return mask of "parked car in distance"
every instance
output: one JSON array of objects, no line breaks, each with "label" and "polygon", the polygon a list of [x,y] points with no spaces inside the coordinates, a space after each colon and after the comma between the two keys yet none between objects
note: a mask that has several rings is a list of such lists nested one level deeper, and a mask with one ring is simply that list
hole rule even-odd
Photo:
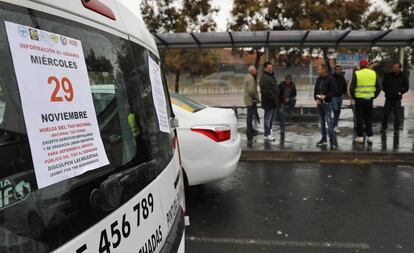
[{"label": "parked car in distance", "polygon": [[206,106],[176,93],[170,93],[171,101],[175,115],[179,122],[179,126],[177,132],[181,153],[182,164],[188,180],[188,185],[197,185],[217,181],[223,179],[233,172],[237,167],[241,152],[240,141],[241,138],[237,126],[237,119],[233,110],[229,109],[214,108]]}]

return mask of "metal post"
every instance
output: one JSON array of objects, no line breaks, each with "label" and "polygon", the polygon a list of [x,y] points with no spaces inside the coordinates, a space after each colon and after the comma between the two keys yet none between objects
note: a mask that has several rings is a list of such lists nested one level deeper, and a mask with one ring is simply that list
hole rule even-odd
[{"label": "metal post", "polygon": [[265,61],[269,61],[269,48],[267,47],[265,47]]},{"label": "metal post", "polygon": [[402,65],[403,69],[404,67],[404,61],[405,55],[405,51],[403,47],[400,47],[399,50],[399,61]]},{"label": "metal post", "polygon": [[[312,78],[313,74],[313,62],[312,57],[309,65],[309,84],[311,87],[313,80]],[[310,96],[312,93],[313,92],[310,92]]]}]

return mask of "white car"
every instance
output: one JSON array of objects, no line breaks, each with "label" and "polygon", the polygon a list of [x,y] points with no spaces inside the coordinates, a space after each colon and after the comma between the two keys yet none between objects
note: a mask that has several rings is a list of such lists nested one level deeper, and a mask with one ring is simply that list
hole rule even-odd
[{"label": "white car", "polygon": [[237,119],[233,110],[208,107],[176,93],[170,93],[171,101],[175,115],[178,120],[179,124],[177,131],[182,162],[187,178],[189,185],[197,185],[217,181],[223,179],[233,172],[236,168],[241,154],[240,142],[241,138],[237,128]]}]

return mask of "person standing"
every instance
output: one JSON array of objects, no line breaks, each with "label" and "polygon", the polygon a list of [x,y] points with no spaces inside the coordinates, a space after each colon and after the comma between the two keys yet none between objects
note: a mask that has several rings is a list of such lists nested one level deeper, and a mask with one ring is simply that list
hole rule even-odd
[{"label": "person standing", "polygon": [[340,65],[336,65],[335,68],[334,74],[332,75],[333,87],[333,95],[331,99],[332,101],[333,121],[333,125],[335,133],[340,133],[338,126],[341,110],[343,100],[343,96],[348,93],[347,92],[347,86],[346,81],[342,73],[342,68]]},{"label": "person standing", "polygon": [[257,104],[260,102],[257,90],[257,71],[256,66],[252,65],[248,67],[248,75],[247,73],[244,79],[244,101],[247,108],[247,135],[252,136],[258,133],[253,127],[253,118],[255,110],[257,110]]},{"label": "person standing", "polygon": [[272,63],[267,61],[263,66],[264,70],[260,80],[261,94],[261,100],[262,106],[265,112],[264,117],[264,141],[274,141],[275,137],[272,134],[272,127],[275,114],[276,110],[279,105],[279,90],[276,79],[274,77],[273,68]]},{"label": "person standing", "polygon": [[385,76],[382,83],[383,90],[385,94],[386,99],[384,107],[384,113],[382,123],[381,133],[385,133],[388,125],[388,121],[391,110],[393,110],[394,114],[394,133],[398,133],[399,131],[402,117],[401,112],[401,101],[403,94],[407,92],[409,88],[409,83],[407,78],[402,72],[402,65],[399,63],[394,63],[392,67],[392,72],[386,75]]},{"label": "person standing", "polygon": [[[329,75],[328,66],[323,63],[319,68],[319,76],[316,81],[314,89],[314,99],[318,107],[320,119],[321,131],[322,138],[317,144],[317,146],[327,146],[327,135],[329,135],[329,140],[331,149],[333,150],[337,148],[337,143],[336,134],[333,129],[332,108],[332,98],[334,95],[333,84],[332,77]],[[326,127],[327,124],[328,130]]]},{"label": "person standing", "polygon": [[279,117],[281,133],[285,131],[286,117],[286,109],[289,112],[295,111],[294,110],[296,104],[296,100],[297,92],[296,87],[292,79],[291,75],[286,75],[284,81],[279,84],[279,87],[281,98],[279,110]]},{"label": "person standing", "polygon": [[355,142],[360,144],[364,143],[364,124],[367,137],[367,143],[372,144],[373,140],[372,122],[373,118],[373,100],[378,96],[381,91],[381,86],[378,80],[376,72],[368,68],[368,61],[364,59],[360,61],[360,70],[355,71],[350,86],[350,93],[351,97],[355,100],[356,127],[357,133],[357,137],[355,138]]}]

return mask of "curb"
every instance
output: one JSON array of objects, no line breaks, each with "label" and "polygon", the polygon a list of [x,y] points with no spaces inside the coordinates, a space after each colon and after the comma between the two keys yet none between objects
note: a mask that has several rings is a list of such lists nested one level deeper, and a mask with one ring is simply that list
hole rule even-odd
[{"label": "curb", "polygon": [[309,151],[286,151],[264,150],[242,150],[240,161],[270,161],[293,162],[315,162],[327,164],[375,164],[381,163],[394,164],[414,164],[414,153],[410,152],[386,152],[388,153],[380,152],[355,152],[351,151],[347,152]]}]

